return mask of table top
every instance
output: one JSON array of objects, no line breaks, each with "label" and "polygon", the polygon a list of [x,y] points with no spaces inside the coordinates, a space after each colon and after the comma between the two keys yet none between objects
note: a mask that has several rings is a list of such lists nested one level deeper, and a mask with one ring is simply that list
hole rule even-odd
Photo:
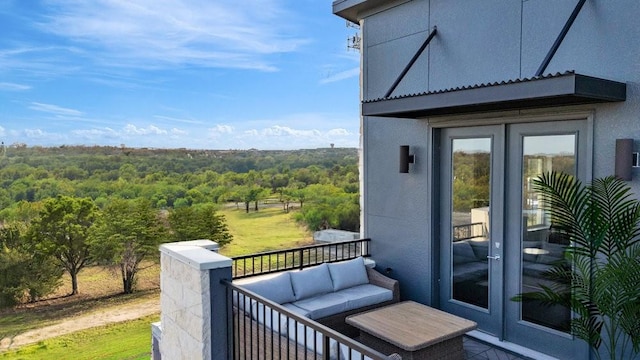
[{"label": "table top", "polygon": [[406,351],[415,351],[428,346],[463,335],[463,334],[476,328],[477,323],[412,301],[407,301],[350,316],[345,319],[347,323],[359,329],[386,341]]}]

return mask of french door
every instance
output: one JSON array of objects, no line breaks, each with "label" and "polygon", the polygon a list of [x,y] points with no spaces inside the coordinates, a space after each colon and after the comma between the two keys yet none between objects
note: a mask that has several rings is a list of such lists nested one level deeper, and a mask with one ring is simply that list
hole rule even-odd
[{"label": "french door", "polygon": [[586,150],[588,145],[588,121],[574,120],[442,129],[440,135],[440,307],[446,311],[476,321],[479,329],[500,339],[519,344],[564,359],[588,359],[588,346],[571,336],[569,323],[572,315],[570,309],[560,305],[549,305],[529,300],[521,302],[512,300],[517,294],[540,291],[543,285],[555,285],[545,272],[553,265],[564,261],[563,252],[570,245],[568,239],[554,230],[552,221],[543,209],[543,199],[532,187],[532,181],[540,175],[550,171],[563,171],[587,181],[590,158]]}]

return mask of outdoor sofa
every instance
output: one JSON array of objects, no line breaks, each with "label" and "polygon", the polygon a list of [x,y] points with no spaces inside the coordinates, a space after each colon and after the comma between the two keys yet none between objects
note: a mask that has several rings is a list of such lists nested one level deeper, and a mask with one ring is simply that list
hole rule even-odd
[{"label": "outdoor sofa", "polygon": [[[297,271],[288,271],[272,275],[240,280],[233,282],[247,290],[278,304],[285,309],[297,315],[308,318],[350,337],[357,337],[358,330],[345,323],[345,318],[350,315],[399,302],[400,298],[398,281],[385,276],[374,269],[366,266],[363,257],[335,263],[327,263]],[[256,301],[241,297],[235,297],[234,304],[246,314],[243,322],[251,321],[274,332],[313,349],[316,352],[323,347],[321,334],[317,333],[274,309]],[[332,341],[332,359],[338,351],[344,356],[347,351],[345,347]]]}]

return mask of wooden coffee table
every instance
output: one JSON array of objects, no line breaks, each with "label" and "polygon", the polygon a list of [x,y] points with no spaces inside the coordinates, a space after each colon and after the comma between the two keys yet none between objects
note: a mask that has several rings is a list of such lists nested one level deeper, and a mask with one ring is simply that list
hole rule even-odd
[{"label": "wooden coffee table", "polygon": [[463,336],[466,332],[473,330],[477,327],[476,323],[412,301],[407,301],[347,317],[346,322],[360,330],[360,336],[358,340],[364,344],[386,354],[397,353],[404,359],[464,359]]}]

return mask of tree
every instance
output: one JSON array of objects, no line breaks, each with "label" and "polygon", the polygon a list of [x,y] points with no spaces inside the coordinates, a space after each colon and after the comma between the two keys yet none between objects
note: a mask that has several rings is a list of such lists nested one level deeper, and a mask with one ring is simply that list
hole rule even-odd
[{"label": "tree", "polygon": [[183,241],[201,239],[208,239],[216,242],[222,247],[232,241],[232,236],[229,232],[224,215],[217,214],[215,206],[211,204],[207,205],[177,208],[173,210],[169,213],[169,222],[174,236],[177,241]]},{"label": "tree", "polygon": [[251,202],[255,202],[255,211],[258,211],[257,202],[260,198],[261,200],[264,196],[264,189],[258,186],[254,185],[240,185],[232,187],[230,193],[227,198],[236,202],[243,202],[245,205],[245,212],[249,214]]},{"label": "tree", "polygon": [[308,201],[306,206],[299,211],[295,216],[297,220],[306,224],[309,229],[313,231],[331,228],[354,231],[359,231],[359,217],[360,211],[358,194],[347,193],[342,189],[330,184],[323,185],[319,184],[315,184],[299,190]]},{"label": "tree", "polygon": [[92,258],[100,263],[111,265],[119,268],[121,275],[124,293],[129,294],[134,291],[138,272],[142,270],[141,265],[143,261],[156,255],[159,244],[167,240],[167,230],[159,217],[158,211],[154,209],[148,200],[140,198],[133,200],[115,199],[105,206],[101,216],[92,230],[90,241]]},{"label": "tree", "polygon": [[542,290],[518,295],[514,300],[519,301],[535,300],[551,304],[561,304],[571,308],[575,314],[571,321],[571,329],[574,335],[586,341],[595,351],[596,358],[600,358],[601,348],[604,344],[605,359],[627,359],[640,352],[640,266],[640,201],[632,196],[630,189],[624,182],[614,177],[599,178],[586,186],[570,175],[559,173],[551,173],[534,180],[534,190],[543,194],[543,209],[548,212],[555,228],[568,236],[572,244],[565,252],[566,263],[558,263],[544,274],[557,285],[541,286]]},{"label": "tree", "polygon": [[77,275],[85,266],[89,259],[89,245],[87,241],[90,229],[94,222],[98,211],[94,203],[88,198],[77,198],[65,196],[59,196],[45,201],[39,215],[32,223],[29,229],[28,239],[34,242],[36,249],[46,255],[52,256],[70,275],[72,282],[72,295],[78,294],[78,286]]},{"label": "tree", "polygon": [[59,286],[63,270],[52,258],[34,250],[33,244],[24,239],[25,228],[24,223],[14,222],[0,227],[0,308],[16,304],[26,297],[28,301],[33,302],[55,290]]}]

